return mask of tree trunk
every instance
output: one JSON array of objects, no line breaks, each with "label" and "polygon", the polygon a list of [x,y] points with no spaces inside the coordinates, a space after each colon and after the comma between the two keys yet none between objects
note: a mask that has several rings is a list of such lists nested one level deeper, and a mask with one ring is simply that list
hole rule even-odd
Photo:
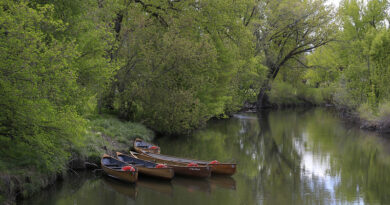
[{"label": "tree trunk", "polygon": [[268,108],[272,108],[272,105],[269,100],[267,92],[271,90],[271,84],[272,82],[276,77],[280,69],[280,68],[284,63],[283,61],[282,64],[276,65],[273,63],[269,61],[266,64],[269,69],[269,71],[267,75],[267,79],[263,84],[257,97],[257,101],[256,106],[257,106],[257,110],[267,109]]},{"label": "tree trunk", "polygon": [[256,106],[257,104],[257,110],[265,109],[267,108],[271,108],[272,106],[269,100],[267,92],[268,91],[270,90],[270,87],[268,82],[266,82],[262,87],[257,97],[257,101]]}]

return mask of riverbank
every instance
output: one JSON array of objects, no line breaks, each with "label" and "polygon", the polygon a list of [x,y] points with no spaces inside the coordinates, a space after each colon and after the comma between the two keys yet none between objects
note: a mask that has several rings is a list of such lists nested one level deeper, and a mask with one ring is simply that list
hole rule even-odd
[{"label": "riverbank", "polygon": [[247,204],[343,204],[390,204],[389,192],[390,186],[390,138],[379,137],[376,133],[363,131],[358,127],[338,117],[334,108],[326,109],[319,107],[307,109],[303,108],[291,109],[269,110],[260,116],[255,113],[242,113],[228,119],[210,120],[204,128],[197,130],[189,137],[157,137],[155,143],[159,145],[164,153],[179,156],[238,163],[237,173],[232,177],[213,177],[202,180],[175,177],[170,183],[152,179],[145,182],[142,178],[134,185],[119,182],[113,184],[109,178],[97,176],[86,177],[81,174],[56,184],[47,191],[43,191],[29,200],[23,201],[20,205],[41,204],[91,204],[95,205],[116,204],[166,204],[179,205],[191,202],[204,205],[222,204],[226,205]]},{"label": "riverbank", "polygon": [[349,109],[342,107],[335,107],[335,108],[338,112],[338,114],[341,118],[357,124],[361,129],[383,133],[390,133],[390,114],[383,112],[377,115],[374,115],[368,111],[360,110]]},{"label": "riverbank", "polygon": [[154,133],[141,124],[129,122],[123,122],[112,116],[108,115],[92,116],[88,121],[89,126],[82,142],[68,153],[70,157],[67,164],[64,164],[62,172],[52,173],[48,172],[44,173],[33,167],[26,167],[26,168],[14,166],[15,167],[1,167],[0,174],[0,204],[15,204],[17,200],[27,198],[33,195],[43,189],[62,179],[68,172],[75,172],[75,170],[92,169],[100,167],[100,158],[103,153],[113,154],[117,151],[127,152],[130,148],[134,139],[138,137],[147,140],[153,140]]},{"label": "riverbank", "polygon": [[[343,106],[339,106],[335,104],[329,103],[324,103],[320,104],[310,103],[303,101],[303,103],[282,104],[278,104],[272,101],[270,107],[263,109],[268,109],[272,110],[289,108],[302,107],[327,107],[335,109],[337,112],[339,117],[343,119],[358,125],[361,129],[383,133],[390,133],[390,109],[384,106],[380,108],[378,113],[374,114],[368,109],[364,109],[360,108],[359,110],[353,109]],[[258,111],[256,103],[250,103],[246,102],[240,112],[245,112],[254,113]]]},{"label": "riverbank", "polygon": [[[137,137],[147,140],[152,140],[154,136],[154,132],[140,124],[128,122],[123,122],[112,116],[106,115],[104,116],[94,116],[89,119],[89,127],[82,144],[84,144],[71,151],[68,163],[64,167],[63,171],[59,173],[43,173],[33,168],[19,168],[21,167],[1,169],[9,171],[0,171],[0,203],[9,204],[14,204],[17,199],[23,199],[31,196],[41,190],[53,184],[58,180],[62,180],[67,173],[85,169],[94,169],[99,167],[100,158],[103,153],[115,154],[115,151],[121,151],[125,152],[129,150],[133,140]],[[332,105],[333,109],[337,111],[339,117],[349,122],[359,125],[361,129],[384,132],[390,132],[390,121],[371,121],[363,119],[358,112],[350,109],[342,108]],[[256,112],[256,105],[245,103],[245,111]],[[308,107],[307,104],[299,106],[295,104],[293,107]]]}]

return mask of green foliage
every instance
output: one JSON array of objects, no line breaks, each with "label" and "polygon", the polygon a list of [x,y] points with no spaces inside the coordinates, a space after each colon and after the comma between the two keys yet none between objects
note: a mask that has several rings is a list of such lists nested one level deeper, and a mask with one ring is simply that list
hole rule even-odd
[{"label": "green foliage", "polygon": [[331,88],[311,88],[301,84],[297,86],[293,86],[292,84],[282,81],[273,81],[272,88],[269,93],[270,102],[279,106],[287,106],[307,104],[315,105],[319,105],[324,104],[329,102],[331,98]]},{"label": "green foliage", "polygon": [[297,89],[292,87],[290,84],[283,82],[277,82],[277,81],[273,83],[271,91],[269,96],[271,102],[279,105],[298,104],[299,101],[297,97]]},{"label": "green foliage", "polygon": [[[272,89],[272,81],[277,78],[282,71],[287,69],[290,70],[289,75],[296,80],[300,74],[299,71],[294,69],[297,65],[307,67],[304,62],[305,55],[309,52],[331,42],[335,33],[334,13],[330,7],[325,5],[324,1],[320,0],[298,1],[300,0],[288,1],[283,0],[281,1],[261,1],[258,6],[253,8],[258,10],[258,17],[259,21],[253,24],[253,27],[257,45],[256,49],[258,55],[264,55],[264,59],[263,63],[268,69],[266,79],[263,83],[259,92],[257,102],[257,106],[262,107],[267,106],[266,90]],[[286,97],[286,101],[290,97]],[[294,105],[296,102],[292,102]]]},{"label": "green foliage", "polygon": [[376,119],[375,113],[373,113],[371,106],[367,103],[363,103],[365,104],[360,105],[358,109],[359,115],[362,119],[370,121],[372,121]]},{"label": "green foliage", "polygon": [[[111,48],[110,44],[114,39],[106,20],[111,19],[101,12],[105,9],[97,11],[98,5],[91,1],[53,1],[52,3],[35,1],[14,1],[6,0],[0,2],[0,103],[1,107],[0,114],[0,173],[22,180],[10,189],[19,189],[22,196],[26,196],[49,184],[57,175],[67,169],[67,163],[73,152],[84,146],[87,123],[83,116],[90,113],[95,103],[91,102],[109,80],[115,68],[109,61],[107,53]],[[9,198],[8,194],[1,188],[0,192]],[[27,177],[32,183],[24,183]],[[11,170],[20,170],[12,173]]]},{"label": "green foliage", "polygon": [[[182,1],[178,2],[150,2],[146,5],[136,2],[131,2],[119,13],[123,18],[120,23],[121,27],[119,34],[119,47],[116,52],[115,58],[123,63],[111,87],[102,100],[104,105],[119,112],[120,117],[144,123],[155,130],[166,133],[185,133],[200,126],[213,116],[222,116],[227,112],[235,111],[245,100],[243,90],[249,90],[248,85],[240,89],[240,84],[246,79],[256,84],[262,68],[257,68],[260,59],[254,56],[254,46],[252,33],[242,23],[240,19],[240,12],[245,9],[245,1],[232,2],[218,1]],[[153,13],[152,18],[148,13]]]},{"label": "green foliage", "polygon": [[389,51],[390,33],[388,27],[388,1],[372,0],[366,2],[354,0],[346,0],[341,3],[339,10],[340,27],[343,28],[338,31],[338,41],[316,51],[308,57],[309,63],[313,69],[308,70],[306,77],[310,83],[323,87],[334,85],[335,89],[333,101],[336,105],[359,110],[363,119],[374,119],[378,112],[378,108],[380,104],[390,99],[389,90]]},{"label": "green foliage", "polygon": [[365,120],[371,122],[375,122],[378,124],[388,123],[388,121],[390,118],[390,104],[389,100],[378,105],[378,107],[373,109],[371,105],[369,103],[365,103],[359,106],[358,110],[359,114],[360,117]]},{"label": "green foliage", "polygon": [[46,25],[57,30],[64,29],[64,24],[52,17],[53,6],[48,5],[41,7],[37,10],[31,9],[23,2],[18,4],[6,1],[1,4],[2,14],[0,19],[1,29],[1,68],[0,91],[1,99],[0,103],[2,106],[0,122],[1,133],[0,137],[2,154],[9,163],[19,166],[35,165],[38,170],[53,171],[62,170],[68,156],[65,151],[73,143],[78,141],[82,134],[83,126],[83,120],[76,111],[77,96],[79,93],[77,89],[77,70],[69,66],[78,55],[72,48],[72,43],[67,44],[52,38],[36,28],[36,25]]},{"label": "green foliage", "polygon": [[378,115],[383,121],[385,118],[389,118],[390,116],[390,102],[388,101],[383,103],[382,102],[379,106]]}]

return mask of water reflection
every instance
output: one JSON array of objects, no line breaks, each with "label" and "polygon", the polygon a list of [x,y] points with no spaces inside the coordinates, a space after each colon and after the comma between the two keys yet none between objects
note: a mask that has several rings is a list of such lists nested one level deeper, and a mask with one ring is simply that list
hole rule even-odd
[{"label": "water reflection", "polygon": [[153,178],[149,178],[141,176],[137,182],[137,186],[145,188],[168,196],[172,196],[173,194],[173,189],[172,185],[170,181],[157,179]]},{"label": "water reflection", "polygon": [[[321,109],[315,109],[309,110],[296,110],[270,111],[255,114],[236,114],[233,119],[212,122],[208,127],[195,133],[194,137],[182,138],[161,139],[156,141],[169,149],[163,149],[168,154],[180,154],[186,157],[195,156],[199,158],[210,160],[216,159],[227,160],[234,159],[238,164],[238,173],[234,178],[238,181],[237,195],[242,201],[257,204],[299,204],[360,203],[389,203],[390,189],[389,170],[390,165],[389,148],[389,141],[383,138],[377,137],[375,133],[362,132],[357,126],[352,126],[337,118],[331,110]],[[244,187],[239,185],[244,183]]]},{"label": "water reflection", "polygon": [[186,157],[229,162],[236,162],[238,166],[236,175],[232,177],[214,177],[203,180],[178,177],[169,182],[164,182],[152,180],[140,180],[134,187],[116,183],[114,187],[100,178],[92,177],[88,178],[84,177],[71,185],[62,186],[39,199],[31,200],[29,204],[45,204],[41,201],[51,202],[46,204],[79,204],[92,202],[96,204],[262,204],[390,204],[390,143],[388,139],[378,136],[374,133],[364,132],[357,127],[340,120],[331,110],[318,108],[309,110],[300,109],[294,110],[269,111],[256,114],[237,114],[231,119],[211,121],[206,128],[196,131],[193,136],[172,138],[166,137],[157,139],[155,143],[159,144],[162,149],[162,153]]},{"label": "water reflection", "polygon": [[182,177],[178,176],[179,177],[176,177],[172,180],[172,184],[176,186],[180,186],[184,188],[185,188],[186,191],[191,192],[199,191],[203,192],[207,194],[211,194],[211,187],[209,181],[206,179],[195,179],[186,177]]},{"label": "water reflection", "polygon": [[117,192],[126,196],[130,198],[131,199],[135,200],[137,195],[137,187],[133,184],[129,184],[112,178],[105,175],[103,180],[106,186],[111,188]]},{"label": "water reflection", "polygon": [[212,188],[212,189],[216,189],[216,187],[233,190],[236,190],[236,182],[233,177],[227,176],[213,176],[207,180],[209,181],[209,182]]}]

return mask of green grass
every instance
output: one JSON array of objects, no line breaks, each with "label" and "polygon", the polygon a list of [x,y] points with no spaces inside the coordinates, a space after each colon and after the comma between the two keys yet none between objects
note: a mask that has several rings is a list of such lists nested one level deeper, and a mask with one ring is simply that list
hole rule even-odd
[{"label": "green grass", "polygon": [[121,121],[115,117],[108,115],[104,115],[90,120],[91,130],[95,132],[99,132],[108,136],[122,143],[129,143],[134,139],[138,137],[147,140],[151,140],[154,136],[153,132],[145,127],[144,125],[137,123]]},{"label": "green grass", "polygon": [[141,138],[147,140],[152,140],[154,136],[154,133],[143,125],[139,123],[128,122],[119,120],[115,116],[107,115],[100,115],[89,118],[89,127],[87,132],[85,136],[83,146],[76,148],[74,155],[79,158],[83,158],[95,163],[98,162],[101,156],[108,151],[126,151],[130,149],[135,138]]}]

